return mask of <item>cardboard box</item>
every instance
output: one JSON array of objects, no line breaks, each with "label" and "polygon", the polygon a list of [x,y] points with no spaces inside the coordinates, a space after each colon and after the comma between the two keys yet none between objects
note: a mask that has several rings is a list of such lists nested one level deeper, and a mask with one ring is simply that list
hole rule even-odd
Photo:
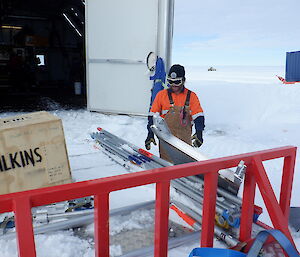
[{"label": "cardboard box", "polygon": [[0,194],[4,194],[38,188],[68,183],[72,182],[70,169],[65,142],[63,129],[61,120],[57,117],[47,112],[36,112],[28,114],[0,119]]}]

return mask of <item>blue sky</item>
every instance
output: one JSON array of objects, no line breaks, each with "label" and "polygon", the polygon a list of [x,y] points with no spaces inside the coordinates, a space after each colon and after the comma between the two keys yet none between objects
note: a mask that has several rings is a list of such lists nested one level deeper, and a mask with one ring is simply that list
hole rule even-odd
[{"label": "blue sky", "polygon": [[300,24],[299,20],[300,0],[189,0],[175,0],[175,11],[173,45],[173,54],[172,63],[182,63],[189,65],[272,65],[285,65],[285,56],[287,51],[296,51],[300,50]]}]

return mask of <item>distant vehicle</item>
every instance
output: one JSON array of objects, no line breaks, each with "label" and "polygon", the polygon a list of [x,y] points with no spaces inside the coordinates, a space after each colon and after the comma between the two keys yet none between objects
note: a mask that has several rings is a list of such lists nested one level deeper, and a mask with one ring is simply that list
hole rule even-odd
[{"label": "distant vehicle", "polygon": [[207,70],[210,71],[216,71],[216,69],[212,67],[211,67]]}]

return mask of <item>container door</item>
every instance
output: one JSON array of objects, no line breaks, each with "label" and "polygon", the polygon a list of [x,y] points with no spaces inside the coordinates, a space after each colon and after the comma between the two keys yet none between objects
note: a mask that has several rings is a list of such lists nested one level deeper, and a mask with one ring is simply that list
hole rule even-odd
[{"label": "container door", "polygon": [[150,73],[146,64],[146,60],[149,53],[153,52],[157,55],[161,56],[168,64],[170,59],[173,16],[173,2],[168,0],[90,0],[86,2],[86,38],[88,105],[88,110],[112,113],[117,113],[143,115],[148,114],[152,83],[149,79]]}]

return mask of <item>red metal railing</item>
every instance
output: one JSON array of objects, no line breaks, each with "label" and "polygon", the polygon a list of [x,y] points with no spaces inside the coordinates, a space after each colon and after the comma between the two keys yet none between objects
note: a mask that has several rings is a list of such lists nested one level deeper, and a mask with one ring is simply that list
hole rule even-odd
[{"label": "red metal railing", "polygon": [[[19,257],[32,257],[36,256],[31,214],[31,208],[62,201],[94,195],[95,203],[95,256],[109,257],[109,193],[115,191],[148,184],[156,183],[155,230],[155,257],[167,257],[168,245],[168,232],[169,198],[170,180],[191,175],[204,174],[204,194],[201,247],[213,247],[215,213],[218,170],[229,168],[237,166],[240,160],[244,160],[247,167],[243,195],[242,212],[240,230],[240,241],[251,241],[252,223],[256,183],[260,190],[274,227],[282,231],[289,239],[293,241],[292,237],[288,229],[288,219],[296,152],[296,147],[290,146],[221,158],[163,168],[116,176],[81,182],[21,192],[3,195],[0,196],[0,213],[14,211],[15,217]],[[262,161],[279,158],[284,157],[284,161],[280,199],[278,203],[262,163]]]}]

